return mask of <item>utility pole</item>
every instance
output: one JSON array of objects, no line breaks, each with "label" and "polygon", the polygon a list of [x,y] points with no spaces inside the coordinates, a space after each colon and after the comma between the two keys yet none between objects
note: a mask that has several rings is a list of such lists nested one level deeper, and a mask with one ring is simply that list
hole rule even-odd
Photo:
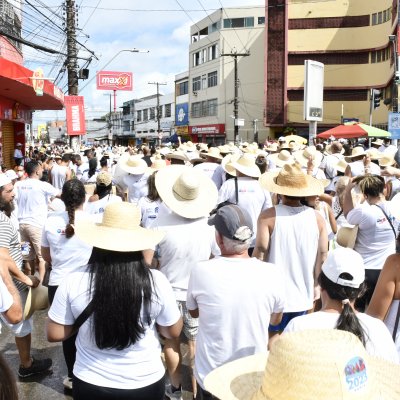
[{"label": "utility pole", "polygon": [[233,102],[234,106],[234,142],[236,145],[239,132],[238,117],[238,104],[239,106],[238,93],[239,85],[238,72],[237,59],[238,57],[242,57],[249,56],[250,52],[249,51],[245,53],[237,53],[236,51],[234,52],[223,54],[220,55],[223,56],[229,56],[234,58],[234,98]]},{"label": "utility pole", "polygon": [[160,109],[159,90],[159,86],[162,85],[167,85],[167,83],[153,82],[148,82],[148,84],[155,85],[156,85],[157,89],[157,127],[158,125],[157,131],[159,142],[160,147],[161,145],[162,136],[161,131],[161,125],[160,127],[161,121]]}]

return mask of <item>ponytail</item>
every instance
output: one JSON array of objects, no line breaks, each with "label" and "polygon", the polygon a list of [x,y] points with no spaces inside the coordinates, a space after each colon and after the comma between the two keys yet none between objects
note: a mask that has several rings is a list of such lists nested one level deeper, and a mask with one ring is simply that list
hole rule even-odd
[{"label": "ponytail", "polygon": [[[351,305],[350,302],[360,297],[365,293],[366,287],[364,282],[359,288],[354,288],[338,284],[333,282],[322,272],[321,273],[318,279],[320,287],[325,290],[331,299],[341,301],[343,306],[342,311],[337,322],[336,329],[350,332],[357,336],[363,344],[365,346],[368,337],[362,326]],[[341,273],[339,278],[351,280],[352,276],[347,273]]]},{"label": "ponytail", "polygon": [[67,239],[71,238],[74,234],[75,233],[74,229],[75,217],[75,209],[71,207],[66,207],[66,210],[68,214],[68,218],[69,220],[67,226],[66,224],[65,234]]}]

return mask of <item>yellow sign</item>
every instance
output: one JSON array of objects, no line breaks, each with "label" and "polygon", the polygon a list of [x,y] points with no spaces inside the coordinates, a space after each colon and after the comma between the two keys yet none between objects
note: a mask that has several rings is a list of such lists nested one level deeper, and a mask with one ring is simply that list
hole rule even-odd
[{"label": "yellow sign", "polygon": [[46,124],[39,124],[37,127],[37,131],[38,131],[37,135],[37,139],[41,139],[43,134],[43,137],[47,136],[46,135],[47,128]]},{"label": "yellow sign", "polygon": [[37,96],[43,96],[44,82],[43,76],[44,77],[43,69],[39,67],[34,72],[32,78],[32,86],[35,91]]},{"label": "yellow sign", "polygon": [[175,133],[179,135],[186,134],[190,133],[189,132],[189,127],[187,126],[176,126],[175,129]]}]

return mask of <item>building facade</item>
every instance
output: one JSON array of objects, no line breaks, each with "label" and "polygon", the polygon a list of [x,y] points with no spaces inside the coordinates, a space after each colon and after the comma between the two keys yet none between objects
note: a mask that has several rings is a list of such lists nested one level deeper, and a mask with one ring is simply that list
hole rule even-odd
[{"label": "building facade", "polygon": [[295,127],[298,134],[308,135],[308,126],[303,119],[304,75],[304,61],[308,59],[321,62],[325,65],[323,122],[318,123],[320,131],[339,124],[343,118],[357,119],[361,122],[370,123],[371,88],[380,90],[383,102],[372,113],[372,123],[383,128],[387,127],[388,113],[394,103],[394,85],[395,47],[388,36],[396,34],[398,17],[398,0],[356,0],[348,1],[304,0],[266,0],[266,18],[268,22],[265,32],[265,114],[264,123],[271,131],[271,136],[279,136],[285,127]]},{"label": "building facade", "polygon": [[[224,8],[216,11],[190,27],[191,41],[189,48],[188,97],[189,109],[189,134],[193,142],[213,142],[217,144],[234,140],[234,123],[239,125],[239,134],[238,141],[253,141],[255,136],[266,137],[268,131],[262,126],[263,116],[264,88],[264,46],[265,8],[261,7]],[[237,57],[237,89],[235,95],[235,68],[234,55],[243,54]],[[235,99],[238,103],[236,122],[234,109]]]}]

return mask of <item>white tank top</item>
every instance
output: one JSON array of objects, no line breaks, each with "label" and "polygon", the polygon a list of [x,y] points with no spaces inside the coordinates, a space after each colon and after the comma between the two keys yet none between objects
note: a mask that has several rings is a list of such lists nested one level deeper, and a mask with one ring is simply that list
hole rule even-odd
[{"label": "white tank top", "polygon": [[[389,311],[384,322],[388,329],[392,337],[394,328],[396,316],[398,311],[400,301],[398,300],[394,300],[391,305],[389,309]],[[396,333],[395,342],[396,348],[399,355],[400,357],[400,323],[399,325]]]},{"label": "white tank top", "polygon": [[284,312],[294,312],[305,311],[311,309],[313,305],[314,287],[314,268],[317,254],[319,238],[319,231],[316,214],[315,210],[306,206],[292,207],[280,204],[275,207],[276,214],[275,225],[271,236],[269,256],[267,261],[275,264],[283,269],[285,284],[285,294],[286,298]]},{"label": "white tank top", "polygon": [[68,168],[67,166],[57,165],[59,164],[54,164],[51,170],[51,174],[52,184],[55,188],[62,189],[63,186],[66,180],[66,175]]}]

